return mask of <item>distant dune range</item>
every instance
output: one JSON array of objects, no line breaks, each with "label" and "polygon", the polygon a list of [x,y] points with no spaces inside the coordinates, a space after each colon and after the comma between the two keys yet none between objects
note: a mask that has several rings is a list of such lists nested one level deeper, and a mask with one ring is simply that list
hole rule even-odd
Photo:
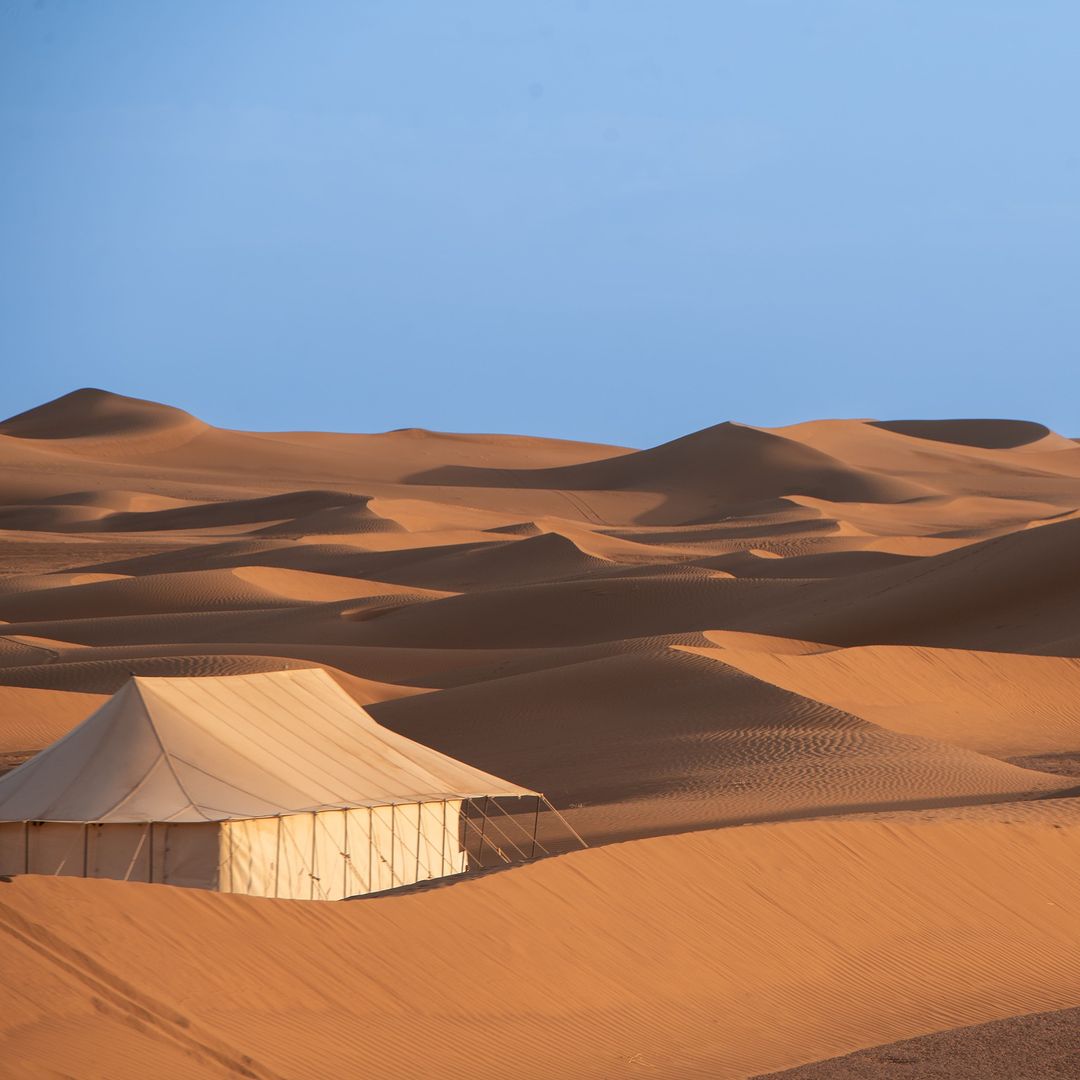
[{"label": "distant dune range", "polygon": [[[479,1076],[750,1076],[950,1028],[1080,1004],[1080,815],[1080,445],[1029,421],[820,421],[771,430],[726,423],[647,450],[503,435],[254,433],[216,429],[175,408],[84,389],[0,423],[0,768],[17,763],[72,728],[131,674],[199,675],[323,665],[386,726],[551,796],[595,849],[424,893],[335,906],[253,901],[154,887],[25,878],[0,886],[0,923],[14,965],[1,990],[0,1059],[13,1076],[320,1076],[349,1074]],[[145,927],[153,923],[171,944],[167,974]],[[220,971],[199,965],[198,955],[228,956]],[[432,1000],[433,963],[448,989]]]}]

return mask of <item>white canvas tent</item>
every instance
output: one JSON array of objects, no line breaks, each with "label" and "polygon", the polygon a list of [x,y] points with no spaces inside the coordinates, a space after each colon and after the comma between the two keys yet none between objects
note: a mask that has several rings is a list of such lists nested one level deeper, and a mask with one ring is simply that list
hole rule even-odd
[{"label": "white canvas tent", "polygon": [[[197,678],[132,678],[111,699],[65,737],[0,780],[0,872],[57,874],[159,882],[262,896],[333,899],[387,889],[464,871],[470,862],[470,837],[479,834],[481,863],[492,800],[529,798],[538,815],[541,795],[471,767],[381,727],[320,668],[236,676]],[[504,858],[510,830],[523,832],[519,818],[510,815],[498,824],[492,820],[487,842]]]}]

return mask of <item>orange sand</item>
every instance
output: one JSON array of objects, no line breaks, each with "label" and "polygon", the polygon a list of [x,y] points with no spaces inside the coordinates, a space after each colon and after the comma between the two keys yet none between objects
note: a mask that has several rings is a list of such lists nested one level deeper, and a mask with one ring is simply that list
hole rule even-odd
[{"label": "orange sand", "polygon": [[194,1076],[745,1077],[947,1028],[1080,1004],[1078,867],[1080,762],[1080,445],[1026,421],[821,421],[771,431],[726,423],[646,451],[532,438],[403,431],[374,435],[226,432],[164,406],[85,389],[0,424],[0,768],[60,737],[133,673],[191,675],[323,665],[385,725],[548,795],[594,848],[424,892],[338,905],[259,901],[152,886],[25,877],[0,885],[6,975],[0,984],[0,1073],[15,1076]]}]

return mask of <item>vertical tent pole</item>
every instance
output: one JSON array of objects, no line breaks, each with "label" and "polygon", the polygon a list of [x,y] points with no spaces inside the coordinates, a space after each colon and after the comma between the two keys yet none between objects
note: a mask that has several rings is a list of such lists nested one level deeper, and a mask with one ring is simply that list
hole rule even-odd
[{"label": "vertical tent pole", "polygon": [[83,831],[83,878],[88,877],[88,847],[89,825],[84,822]]},{"label": "vertical tent pole", "polygon": [[440,876],[446,875],[447,870],[446,850],[447,828],[447,801],[444,799],[442,803],[442,827],[440,860]]},{"label": "vertical tent pole", "polygon": [[275,864],[274,898],[278,898],[279,894],[280,863],[281,851],[281,817],[280,813],[277,817],[276,849]]},{"label": "vertical tent pole", "polygon": [[[485,838],[487,820],[487,816],[484,809],[481,809],[482,821],[480,836],[478,859],[478,864],[481,869],[483,868],[483,849]],[[488,796],[484,796],[485,806],[486,804]]]},{"label": "vertical tent pole", "polygon": [[30,826],[30,821],[24,822],[24,857],[25,873],[30,873],[30,855],[29,848]]},{"label": "vertical tent pole", "polygon": [[418,821],[417,825],[416,852],[416,868],[414,882],[420,881],[420,853],[422,822],[422,815],[424,804],[417,802],[417,815]]},{"label": "vertical tent pole", "polygon": [[316,812],[312,811],[312,834],[310,867],[309,871],[310,885],[310,892],[309,899],[314,899],[315,885],[316,876],[315,872],[317,868],[316,861],[317,854],[316,849]]},{"label": "vertical tent pole", "polygon": [[[229,850],[229,893],[235,893],[235,866],[234,843],[234,823],[230,819],[225,826],[228,830]],[[250,880],[250,864],[249,866],[249,882]]]},{"label": "vertical tent pole", "polygon": [[534,825],[532,837],[532,845],[530,853],[530,859],[535,857],[537,842],[538,828],[541,804],[539,795],[537,794],[534,821]]},{"label": "vertical tent pole", "polygon": [[148,836],[148,884],[153,882],[154,839],[154,822],[149,822],[148,827],[149,831]]},{"label": "vertical tent pole", "polygon": [[394,813],[394,805],[391,801],[390,808],[390,888],[393,889],[397,882],[394,872],[394,850],[397,846],[397,819]]},{"label": "vertical tent pole", "polygon": [[372,892],[373,856],[373,846],[374,842],[373,835],[373,807],[369,806],[369,830],[368,834],[369,840],[368,865],[368,872],[365,892]]},{"label": "vertical tent pole", "polygon": [[348,872],[350,864],[350,857],[348,839],[348,809],[343,809],[343,881],[343,898],[348,895]]}]

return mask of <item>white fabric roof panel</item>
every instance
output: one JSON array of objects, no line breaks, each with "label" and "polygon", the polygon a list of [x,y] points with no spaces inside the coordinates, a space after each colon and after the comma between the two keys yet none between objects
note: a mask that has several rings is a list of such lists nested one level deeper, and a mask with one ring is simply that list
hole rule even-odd
[{"label": "white fabric roof panel", "polygon": [[0,780],[0,819],[84,822],[209,821],[264,817],[326,809],[496,796],[537,795],[399,735],[377,724],[324,670],[315,668],[247,675],[197,678],[134,678],[72,732]]}]

